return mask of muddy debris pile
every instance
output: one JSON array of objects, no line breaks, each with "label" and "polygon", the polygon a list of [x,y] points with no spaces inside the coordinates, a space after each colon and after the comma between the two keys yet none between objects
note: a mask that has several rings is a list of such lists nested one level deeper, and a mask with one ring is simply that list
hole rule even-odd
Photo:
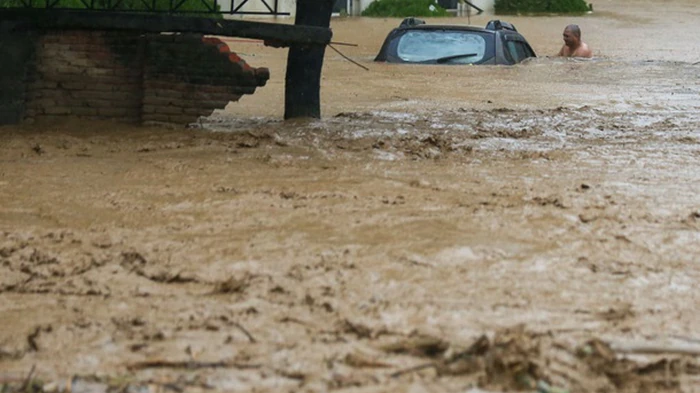
[{"label": "muddy debris pile", "polygon": [[420,374],[430,370],[436,378],[455,376],[472,376],[475,380],[475,385],[488,391],[535,391],[541,393],[578,392],[667,392],[684,391],[692,386],[700,373],[699,352],[690,351],[690,356],[643,356],[632,359],[621,352],[674,352],[679,348],[635,346],[615,349],[610,343],[597,339],[591,339],[572,347],[569,340],[557,339],[553,333],[536,333],[526,330],[523,325],[500,331],[490,338],[485,334],[465,349],[458,349],[439,338],[414,336],[384,347],[385,352],[402,353],[421,358],[430,358],[427,362],[391,373],[391,378],[405,378],[412,374]]},{"label": "muddy debris pile", "polygon": [[[314,384],[303,374],[285,376],[297,381],[297,391],[315,391],[321,385],[324,391],[355,387],[388,386],[398,383],[413,383],[419,381],[426,386],[442,386],[441,381],[452,381],[470,391],[505,392],[572,393],[691,392],[700,376],[700,346],[688,342],[673,345],[656,343],[618,344],[594,338],[572,346],[570,338],[559,337],[551,332],[535,333],[521,325],[479,337],[468,346],[462,347],[441,338],[416,332],[397,338],[395,333],[374,330],[345,320],[337,325],[342,331],[374,341],[381,341],[380,336],[390,337],[389,341],[371,346],[355,347],[344,354],[327,360],[328,374]],[[195,389],[217,389],[197,376],[198,370],[221,369],[256,370],[265,369],[266,365],[236,360],[206,361],[193,359],[183,361],[154,359],[129,364],[129,370],[170,369],[185,372],[189,377],[171,381],[155,380],[141,380],[137,377],[103,378],[93,375],[77,375],[68,380],[48,382],[36,377],[34,368],[23,378],[0,379],[0,393],[96,392],[115,393],[127,392],[200,391]],[[397,367],[402,363],[411,363],[410,367]]]}]

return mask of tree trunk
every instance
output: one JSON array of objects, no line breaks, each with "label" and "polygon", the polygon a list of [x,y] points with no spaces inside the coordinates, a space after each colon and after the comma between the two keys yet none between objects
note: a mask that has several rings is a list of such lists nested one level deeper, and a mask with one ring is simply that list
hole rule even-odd
[{"label": "tree trunk", "polygon": [[[325,45],[308,45],[292,44],[289,50],[287,64],[285,86],[285,119],[306,117],[321,118],[320,103],[320,83],[325,49]],[[295,25],[329,27],[334,0],[297,0],[296,9]]]},{"label": "tree trunk", "polygon": [[38,35],[30,32],[11,32],[12,23],[4,24],[0,20],[0,57],[3,63],[0,69],[0,125],[13,124],[18,124],[23,121],[25,113],[25,97],[27,78],[31,73],[32,59],[34,52],[34,45]]}]

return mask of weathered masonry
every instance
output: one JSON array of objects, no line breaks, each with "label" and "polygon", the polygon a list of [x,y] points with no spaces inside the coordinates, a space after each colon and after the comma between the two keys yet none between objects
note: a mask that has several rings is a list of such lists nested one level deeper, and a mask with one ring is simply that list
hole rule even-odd
[{"label": "weathered masonry", "polygon": [[43,32],[34,36],[23,51],[27,57],[26,69],[12,68],[12,74],[3,68],[1,72],[10,78],[3,85],[9,85],[14,94],[5,96],[5,122],[43,120],[66,116],[75,116],[96,119],[114,119],[127,122],[189,124],[238,99],[244,94],[253,94],[258,86],[264,86],[270,75],[266,68],[251,68],[218,39],[192,33],[180,34],[142,34],[131,32],[66,30]]},{"label": "weathered masonry", "polygon": [[[316,55],[331,40],[330,28],[167,15],[98,13],[58,10],[5,10],[0,13],[0,124],[14,124],[26,121],[72,116],[142,123],[188,124],[221,108],[264,85],[270,77],[268,69],[251,67],[216,36],[231,36],[262,39],[276,46],[290,46],[305,54],[313,47]],[[294,116],[319,116],[316,74],[293,77],[287,69],[287,90],[296,89],[297,93],[293,102],[286,103]],[[316,71],[320,80],[320,62]]]}]

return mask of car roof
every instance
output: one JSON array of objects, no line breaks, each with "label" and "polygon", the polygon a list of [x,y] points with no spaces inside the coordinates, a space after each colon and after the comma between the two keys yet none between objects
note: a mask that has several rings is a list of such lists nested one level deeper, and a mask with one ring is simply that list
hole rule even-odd
[{"label": "car roof", "polygon": [[403,31],[408,30],[445,30],[468,31],[483,33],[494,34],[498,31],[504,31],[519,34],[514,25],[508,22],[497,20],[490,20],[484,28],[470,25],[453,25],[431,24],[427,24],[424,20],[413,17],[407,17],[409,18],[404,18],[400,25],[395,30]]},{"label": "car roof", "polygon": [[397,27],[397,30],[450,30],[473,31],[483,33],[495,34],[496,31],[474,26],[464,25],[448,25],[426,24],[420,24],[422,25],[404,26]]}]

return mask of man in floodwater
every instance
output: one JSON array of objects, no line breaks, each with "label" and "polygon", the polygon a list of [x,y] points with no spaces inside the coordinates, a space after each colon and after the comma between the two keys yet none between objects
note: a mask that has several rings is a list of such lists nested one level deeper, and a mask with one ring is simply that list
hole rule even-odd
[{"label": "man in floodwater", "polygon": [[588,58],[592,57],[592,52],[586,43],[581,40],[581,32],[578,25],[573,24],[566,27],[563,33],[564,44],[559,52],[558,56],[567,57],[581,57]]}]

